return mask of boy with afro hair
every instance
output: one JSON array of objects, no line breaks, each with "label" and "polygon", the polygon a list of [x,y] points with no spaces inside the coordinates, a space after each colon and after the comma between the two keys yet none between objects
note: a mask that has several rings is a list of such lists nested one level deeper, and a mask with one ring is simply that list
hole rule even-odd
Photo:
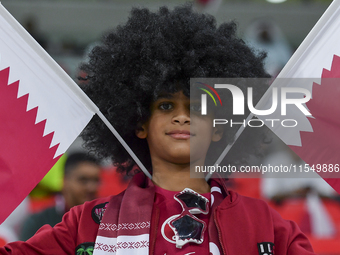
[{"label": "boy with afro hair", "polygon": [[[258,56],[235,35],[236,27],[234,23],[225,23],[217,27],[215,19],[208,15],[195,13],[190,6],[186,5],[170,10],[163,6],[155,14],[146,9],[133,9],[129,21],[106,35],[101,45],[92,50],[89,61],[80,67],[88,74],[84,89],[138,157],[152,176],[152,181],[141,172],[135,174],[127,189],[119,195],[95,200],[73,208],[63,217],[63,221],[54,227],[44,226],[29,241],[9,244],[0,250],[0,254],[134,254],[264,254],[314,254],[307,239],[293,222],[284,220],[263,201],[241,196],[227,189],[224,180],[218,179],[190,178],[190,169],[194,165],[204,165],[207,154],[211,153],[211,144],[222,142],[226,144],[232,141],[231,132],[212,127],[212,118],[219,113],[210,113],[204,117],[190,112],[200,111],[197,103],[190,101],[190,77],[262,78],[268,76],[263,67],[264,54]],[[103,157],[110,157],[120,170],[129,173],[133,172],[135,164],[131,157],[113,136],[102,121],[95,118],[84,131],[83,136],[87,147]],[[246,158],[255,149],[247,146],[236,153],[239,158]],[[252,132],[245,139],[262,139]],[[259,88],[253,95],[258,100],[263,89]]]}]

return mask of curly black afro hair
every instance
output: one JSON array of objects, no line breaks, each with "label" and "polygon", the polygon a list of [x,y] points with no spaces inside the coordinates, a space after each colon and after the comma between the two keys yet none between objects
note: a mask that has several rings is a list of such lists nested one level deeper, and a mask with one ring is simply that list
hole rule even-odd
[{"label": "curly black afro hair", "polygon": [[[95,103],[147,168],[151,170],[151,160],[146,140],[137,138],[135,131],[141,124],[147,121],[150,115],[150,105],[161,94],[182,91],[189,98],[190,84],[190,77],[268,77],[263,66],[263,61],[265,54],[256,55],[242,40],[236,37],[236,26],[234,22],[224,23],[217,27],[215,17],[194,12],[189,4],[170,10],[166,7],[161,7],[158,12],[154,13],[146,9],[133,8],[127,23],[118,27],[105,35],[100,45],[95,47],[89,55],[89,61],[81,65],[80,69],[88,74],[86,78],[86,84],[83,89]],[[128,172],[133,168],[134,163],[130,156],[110,132],[99,118],[95,117],[86,128],[82,135],[86,147],[102,157],[110,157],[120,170]]]}]

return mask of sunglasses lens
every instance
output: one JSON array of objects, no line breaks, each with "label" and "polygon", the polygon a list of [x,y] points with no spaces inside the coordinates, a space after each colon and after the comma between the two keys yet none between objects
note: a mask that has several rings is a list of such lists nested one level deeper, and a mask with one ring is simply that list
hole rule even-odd
[{"label": "sunglasses lens", "polygon": [[194,194],[189,192],[185,192],[177,196],[177,198],[184,202],[187,207],[190,208],[197,208],[202,210],[203,211],[207,210],[206,209],[207,202],[202,198]]},{"label": "sunglasses lens", "polygon": [[187,239],[193,239],[200,240],[202,232],[204,225],[200,222],[194,219],[187,215],[186,215],[181,218],[172,222],[173,225],[176,229],[178,233],[180,239],[184,240]]}]

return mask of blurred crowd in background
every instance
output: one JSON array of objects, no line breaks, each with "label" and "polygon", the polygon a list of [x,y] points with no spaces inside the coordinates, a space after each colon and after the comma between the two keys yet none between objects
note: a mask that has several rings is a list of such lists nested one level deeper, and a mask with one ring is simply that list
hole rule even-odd
[{"label": "blurred crowd in background", "polygon": [[[88,156],[87,152],[81,147],[82,140],[79,138],[23,202],[0,227],[0,245],[17,240],[26,240],[35,233],[42,224],[54,225],[61,220],[63,214],[68,211],[71,207],[95,198],[117,194],[125,189],[131,177],[128,177],[116,172],[115,167],[109,162],[100,162],[92,156]],[[339,196],[322,178],[272,178],[259,175],[258,178],[229,178],[229,188],[235,190],[241,194],[266,200],[273,207],[286,219],[294,220],[310,239],[317,254],[330,255],[340,254],[340,201]],[[273,19],[266,17],[260,17],[247,24],[242,32],[242,38],[257,51],[266,51],[268,55],[265,63],[268,73],[275,77],[285,65],[298,45],[292,44],[279,25]],[[77,67],[81,61],[86,61],[85,56],[98,41],[93,41],[86,43],[73,42],[67,39],[57,42],[50,40],[49,36],[39,29],[39,21],[33,16],[29,16],[21,23],[27,30],[40,44],[64,69],[73,78],[85,75],[78,72]],[[259,164],[305,164],[291,150],[278,139],[273,137],[272,142],[265,148],[266,154]],[[222,0],[208,1],[201,0],[195,2],[197,8],[201,11],[217,12]]]}]

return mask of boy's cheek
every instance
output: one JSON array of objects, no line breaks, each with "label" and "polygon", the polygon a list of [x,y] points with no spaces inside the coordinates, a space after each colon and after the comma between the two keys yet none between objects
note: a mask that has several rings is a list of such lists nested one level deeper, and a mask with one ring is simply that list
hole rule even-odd
[{"label": "boy's cheek", "polygon": [[211,114],[206,115],[196,114],[191,114],[190,116],[191,122],[191,126],[211,125],[210,126],[212,127],[213,125],[214,115],[209,115]]}]

